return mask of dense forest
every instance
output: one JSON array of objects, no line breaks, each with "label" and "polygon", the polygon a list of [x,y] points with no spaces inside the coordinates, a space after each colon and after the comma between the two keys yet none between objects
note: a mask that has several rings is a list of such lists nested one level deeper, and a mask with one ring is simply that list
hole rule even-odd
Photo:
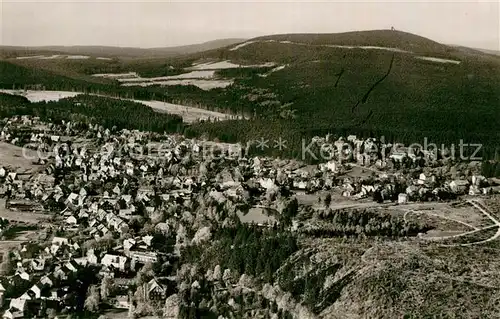
[{"label": "dense forest", "polygon": [[161,133],[166,132],[173,133],[177,132],[181,133],[183,129],[183,123],[181,117],[164,113],[159,113],[144,105],[134,102],[96,96],[84,95],[80,95],[73,98],[63,99],[57,102],[46,102],[30,103],[26,98],[4,94],[0,94],[0,116],[5,117],[16,115],[27,115],[38,116],[44,121],[57,123],[63,121],[77,121],[88,124],[98,124],[110,129],[114,127],[117,129],[135,129],[147,131],[152,131]]}]

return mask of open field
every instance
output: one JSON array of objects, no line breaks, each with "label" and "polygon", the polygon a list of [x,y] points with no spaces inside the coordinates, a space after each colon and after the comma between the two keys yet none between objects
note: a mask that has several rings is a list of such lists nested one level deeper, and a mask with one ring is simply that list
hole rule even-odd
[{"label": "open field", "polygon": [[[415,208],[407,211],[407,218],[414,220],[418,220],[425,221],[437,226],[440,229],[444,229],[441,227],[451,226],[455,229],[459,227],[458,229],[468,228],[470,230],[482,228],[491,224],[491,220],[469,205],[459,207],[455,207],[445,204],[435,204],[435,207],[429,207],[433,209],[430,209]],[[404,209],[409,209],[406,204]]]},{"label": "open field", "polygon": [[[38,157],[39,159],[39,154],[35,151],[30,149],[24,148],[7,143],[3,142],[0,142],[0,165],[5,167],[16,171],[19,173],[31,173],[39,171],[43,169],[44,166],[32,164]],[[40,153],[43,158],[45,154]]]},{"label": "open field", "polygon": [[48,221],[52,216],[49,214],[38,213],[21,211],[13,211],[5,208],[5,201],[6,201],[3,197],[0,201],[0,218],[6,219],[10,221],[14,221],[23,222],[29,224],[37,224]]},{"label": "open field", "polygon": [[[188,123],[192,123],[201,120],[216,119],[221,120],[235,119],[239,117],[199,108],[157,101],[145,101],[141,100],[123,99],[146,105],[159,112],[163,112],[182,116],[183,120]],[[4,93],[25,96],[30,102],[51,101],[58,101],[58,100],[79,95],[84,93],[79,92],[57,91],[32,91],[28,90],[25,94],[24,91],[14,90],[0,90],[1,93]]]}]

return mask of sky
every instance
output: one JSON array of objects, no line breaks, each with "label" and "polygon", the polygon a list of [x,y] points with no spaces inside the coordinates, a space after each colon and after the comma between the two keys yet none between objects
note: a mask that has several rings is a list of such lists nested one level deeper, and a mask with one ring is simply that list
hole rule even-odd
[{"label": "sky", "polygon": [[367,0],[363,1],[266,1],[262,0],[242,1],[171,1],[81,0],[54,0],[50,1],[0,0],[0,45],[32,46],[53,45],[103,45],[129,47],[163,47],[198,43],[223,38],[249,38],[257,36],[282,33],[333,33],[360,30],[389,29],[393,26],[398,30],[417,34],[445,44],[454,44],[500,51],[499,0],[493,1],[397,1],[390,0],[380,1]]}]

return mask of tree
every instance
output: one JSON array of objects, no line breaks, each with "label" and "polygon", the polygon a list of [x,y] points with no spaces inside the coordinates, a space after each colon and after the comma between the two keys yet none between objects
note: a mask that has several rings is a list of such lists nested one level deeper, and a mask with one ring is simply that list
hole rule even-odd
[{"label": "tree", "polygon": [[375,192],[374,190],[373,196],[373,200],[378,203],[382,203],[383,202],[383,198],[382,194],[380,190],[376,190]]},{"label": "tree", "polygon": [[324,200],[324,204],[327,209],[330,206],[332,199],[331,195],[332,194],[328,193],[325,198]]},{"label": "tree", "polygon": [[91,312],[97,312],[99,309],[100,299],[100,295],[98,289],[96,285],[91,285],[88,290],[87,294],[87,298],[85,300],[84,305],[85,309]]},{"label": "tree", "polygon": [[14,266],[10,256],[7,252],[6,254],[4,254],[2,262],[0,265],[0,274],[4,276],[12,274],[14,270]]},{"label": "tree", "polygon": [[104,277],[101,283],[100,293],[102,302],[103,301],[107,301],[108,297],[113,286],[113,279],[109,277],[105,276],[107,277]]},{"label": "tree", "polygon": [[283,210],[282,215],[282,222],[287,225],[289,225],[294,217],[298,214],[299,205],[296,197],[293,198],[293,199],[288,202],[286,208]]},{"label": "tree", "polygon": [[57,315],[57,311],[55,309],[51,308],[49,310],[48,308],[46,315],[48,316],[46,317],[51,319],[56,317]]},{"label": "tree", "polygon": [[136,281],[136,285],[140,286],[141,285],[148,282],[153,278],[154,274],[153,269],[153,265],[151,262],[147,262],[137,273],[135,281]]}]

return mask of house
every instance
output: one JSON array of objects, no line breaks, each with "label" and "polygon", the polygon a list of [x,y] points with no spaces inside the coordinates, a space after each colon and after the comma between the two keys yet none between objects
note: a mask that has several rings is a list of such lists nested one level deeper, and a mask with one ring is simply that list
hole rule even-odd
[{"label": "house", "polygon": [[114,307],[120,309],[129,309],[131,305],[131,304],[129,301],[129,296],[127,295],[119,295],[115,297]]},{"label": "house", "polygon": [[132,217],[134,210],[129,208],[130,209],[121,209],[120,208],[118,216],[122,218],[128,220]]},{"label": "house", "polygon": [[126,238],[123,242],[123,244],[124,250],[128,250],[133,247],[136,243],[135,239],[131,238],[127,239]]},{"label": "house", "polygon": [[16,275],[20,277],[20,278],[24,280],[29,281],[31,277],[30,276],[27,272],[23,271],[19,272]]},{"label": "house", "polygon": [[101,260],[101,264],[105,266],[113,266],[113,267],[122,271],[126,270],[127,257],[114,255],[110,254],[106,254]]},{"label": "house", "polygon": [[293,188],[301,190],[305,190],[307,187],[307,182],[305,181],[300,181],[294,180],[293,183]]},{"label": "house", "polygon": [[153,263],[157,261],[158,260],[157,253],[153,252],[146,251],[132,250],[128,252],[128,254],[132,260],[138,261],[142,263],[146,263],[149,262]]},{"label": "house", "polygon": [[152,300],[163,300],[166,298],[167,290],[165,285],[160,284],[157,280],[153,278],[147,284],[147,299]]},{"label": "house", "polygon": [[75,204],[77,199],[78,199],[79,195],[75,193],[71,193],[67,198],[65,202],[67,204]]},{"label": "house", "polygon": [[127,194],[126,195],[122,195],[121,198],[125,203],[127,206],[131,203],[132,197],[131,195]]},{"label": "house", "polygon": [[68,217],[67,217],[65,221],[68,225],[73,225],[73,226],[78,224],[78,222],[76,218],[72,215]]},{"label": "house", "polygon": [[408,156],[404,153],[394,153],[389,156],[389,157],[396,162],[403,162],[403,160]]},{"label": "house", "polygon": [[451,182],[450,182],[449,186],[452,191],[453,192],[457,194],[464,194],[467,190],[469,183],[467,180],[455,180]]},{"label": "house", "polygon": [[368,154],[357,154],[356,159],[358,165],[365,166],[370,166],[371,164],[371,156]]},{"label": "house", "polygon": [[88,263],[88,261],[87,257],[78,257],[80,258],[75,258],[74,261],[77,265],[84,267],[86,267]]},{"label": "house", "polygon": [[30,261],[31,265],[31,269],[34,271],[43,271],[45,267],[45,260],[44,258],[41,258],[37,259],[33,259]]},{"label": "house", "polygon": [[406,204],[408,201],[408,195],[404,193],[400,193],[398,196],[398,204]]},{"label": "house", "polygon": [[482,192],[478,186],[476,185],[472,185],[469,189],[469,195],[475,196],[477,195],[481,195],[482,193]]},{"label": "house", "polygon": [[427,176],[423,173],[421,173],[417,182],[419,185],[423,185],[425,184],[427,180]]},{"label": "house", "polygon": [[[16,298],[12,298],[10,304],[9,303],[9,308],[4,315],[4,318],[10,318],[8,319],[17,318],[22,318],[24,317],[24,313],[27,309],[27,301],[26,299]],[[7,317],[5,316],[7,313]]]},{"label": "house", "polygon": [[39,283],[43,285],[44,286],[52,287],[53,285],[54,284],[52,279],[48,276],[46,276],[42,277],[39,281]]},{"label": "house", "polygon": [[37,299],[41,298],[41,295],[43,286],[39,284],[34,284],[30,289],[28,293],[31,292],[32,294],[32,299]]},{"label": "house", "polygon": [[67,280],[71,272],[70,270],[65,267],[58,266],[53,272],[53,276],[58,279],[63,280]]},{"label": "house", "polygon": [[143,242],[148,246],[151,246],[152,244],[153,236],[149,235],[147,235],[142,237]]},{"label": "house", "polygon": [[486,178],[484,176],[478,175],[473,175],[472,178],[472,185],[479,186],[483,183],[486,182]]},{"label": "house", "polygon": [[14,309],[8,309],[4,314],[2,318],[5,319],[13,319],[24,318],[24,313],[23,311],[19,311]]},{"label": "house", "polygon": [[326,163],[323,163],[319,164],[319,169],[324,172],[327,171],[333,172],[337,172],[338,168],[338,167],[337,163],[333,160],[330,161]]},{"label": "house", "polygon": [[69,260],[71,261],[66,262],[64,266],[69,270],[73,272],[77,272],[77,271],[79,267],[77,263],[73,260]]},{"label": "house", "polygon": [[61,237],[54,237],[52,241],[52,244],[59,245],[59,246],[63,245],[67,245],[69,244],[69,240],[67,238]]}]

